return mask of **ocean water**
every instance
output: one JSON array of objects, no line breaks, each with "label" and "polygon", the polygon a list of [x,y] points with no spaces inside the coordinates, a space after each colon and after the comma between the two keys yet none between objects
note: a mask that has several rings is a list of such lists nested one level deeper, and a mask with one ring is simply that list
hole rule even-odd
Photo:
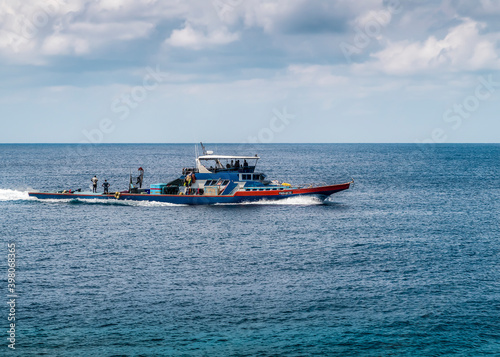
[{"label": "ocean water", "polygon": [[7,300],[7,243],[16,243],[16,351],[8,349],[8,304],[0,308],[0,317],[3,335],[0,355],[101,356],[500,356],[500,287],[499,254],[500,145],[449,145],[427,146],[391,144],[207,145],[219,154],[260,154],[259,168],[270,177],[293,183],[323,182],[340,183],[356,179],[353,187],[322,203],[310,197],[240,205],[180,206],[170,204],[28,199],[27,190],[88,189],[92,175],[111,181],[111,191],[126,189],[130,171],[145,168],[145,184],[164,182],[179,175],[181,168],[194,164],[194,145],[78,145],[0,145],[0,214],[3,300]]}]

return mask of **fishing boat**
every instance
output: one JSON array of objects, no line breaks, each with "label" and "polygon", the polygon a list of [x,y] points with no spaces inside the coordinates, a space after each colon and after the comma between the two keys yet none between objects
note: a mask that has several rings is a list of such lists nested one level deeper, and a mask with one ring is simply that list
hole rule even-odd
[{"label": "fishing boat", "polygon": [[148,201],[166,202],[176,204],[200,205],[207,204],[227,204],[268,200],[276,200],[299,196],[314,196],[323,201],[333,194],[348,189],[354,180],[345,183],[329,185],[324,184],[318,185],[313,184],[298,186],[276,180],[268,180],[264,173],[256,171],[257,162],[260,156],[218,155],[206,150],[202,143],[203,155],[196,156],[195,167],[182,168],[182,175],[171,182],[151,184],[149,189],[137,187],[132,180],[132,174],[130,177],[128,190],[109,193],[101,193],[83,192],[79,190],[65,190],[54,192],[29,192],[29,196],[41,199],[94,199]]}]

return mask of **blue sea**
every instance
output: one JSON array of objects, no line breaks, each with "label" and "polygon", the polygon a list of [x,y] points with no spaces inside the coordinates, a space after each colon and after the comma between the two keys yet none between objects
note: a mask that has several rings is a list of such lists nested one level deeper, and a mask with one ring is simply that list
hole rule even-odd
[{"label": "blue sea", "polygon": [[[194,165],[195,144],[23,145],[0,145],[0,181],[1,273],[0,325],[2,332],[0,355],[45,356],[500,356],[500,219],[500,145],[324,144],[285,144],[251,145],[209,144],[207,148],[221,154],[257,154],[262,157],[257,168],[272,179],[298,184],[319,182],[340,183],[356,180],[354,185],[323,203],[312,198],[293,198],[278,202],[229,205],[195,206],[118,201],[40,200],[28,198],[28,190],[89,189],[91,176],[109,180],[112,192],[126,189],[130,172],[136,175],[139,165],[145,169],[145,184],[166,182],[180,175],[182,168]],[[7,243],[16,243],[16,324],[15,351],[8,348]]]}]

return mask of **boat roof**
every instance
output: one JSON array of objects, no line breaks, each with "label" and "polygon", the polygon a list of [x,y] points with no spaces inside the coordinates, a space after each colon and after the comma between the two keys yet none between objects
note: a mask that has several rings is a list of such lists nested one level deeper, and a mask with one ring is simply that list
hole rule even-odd
[{"label": "boat roof", "polygon": [[198,159],[203,160],[211,160],[230,159],[242,160],[261,159],[257,155],[253,156],[244,156],[224,155],[203,155],[198,157]]}]

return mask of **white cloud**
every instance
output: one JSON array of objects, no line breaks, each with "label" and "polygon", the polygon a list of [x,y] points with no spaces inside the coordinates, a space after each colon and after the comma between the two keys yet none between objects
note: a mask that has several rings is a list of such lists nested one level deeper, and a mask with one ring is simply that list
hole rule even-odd
[{"label": "white cloud", "polygon": [[[164,18],[174,18],[179,15],[179,11],[184,11],[185,7],[176,0],[165,2],[147,1],[149,0],[135,1],[129,0],[120,2],[111,0],[95,1],[77,0],[69,2],[61,0],[48,0],[44,2],[33,0],[26,0],[22,2],[4,2],[0,4],[0,54],[17,62],[25,62],[35,64],[46,63],[48,57],[56,55],[82,55],[104,48],[109,44],[119,41],[126,41],[148,37],[157,22]],[[174,10],[177,3],[178,9]]]},{"label": "white cloud", "polygon": [[240,34],[234,33],[230,33],[227,29],[223,28],[211,31],[205,34],[204,32],[195,30],[189,23],[186,23],[183,29],[173,31],[171,35],[165,42],[167,44],[176,47],[180,47],[189,48],[197,50],[214,45],[224,45],[238,40]]},{"label": "white cloud", "polygon": [[103,46],[112,41],[123,41],[146,37],[152,29],[153,25],[142,22],[131,22],[126,24],[114,23],[102,24],[80,23],[71,24],[63,33],[56,32],[46,38],[41,45],[40,52],[45,55],[66,55],[71,54],[80,55],[88,53],[92,50]]},{"label": "white cloud", "polygon": [[297,0],[291,0],[289,4],[286,4],[278,2],[272,2],[264,3],[260,1],[254,1],[246,4],[243,15],[246,26],[251,27],[261,27],[268,33],[272,32],[276,18],[287,11],[293,3],[297,3]]},{"label": "white cloud", "polygon": [[500,60],[497,45],[500,35],[496,33],[488,34],[482,34],[480,30],[484,29],[486,25],[464,18],[462,24],[452,28],[444,38],[440,40],[433,36],[428,37],[425,41],[409,42],[411,41],[387,42],[386,48],[371,55],[377,61],[354,66],[358,70],[373,70],[380,71],[390,74],[412,74],[429,71],[439,70],[454,71],[467,70],[496,69],[500,68]]},{"label": "white cloud", "polygon": [[84,39],[74,38],[73,36],[63,35],[52,35],[45,40],[42,46],[42,52],[47,55],[55,55],[78,54],[76,55],[84,54],[89,52],[89,42]]}]

